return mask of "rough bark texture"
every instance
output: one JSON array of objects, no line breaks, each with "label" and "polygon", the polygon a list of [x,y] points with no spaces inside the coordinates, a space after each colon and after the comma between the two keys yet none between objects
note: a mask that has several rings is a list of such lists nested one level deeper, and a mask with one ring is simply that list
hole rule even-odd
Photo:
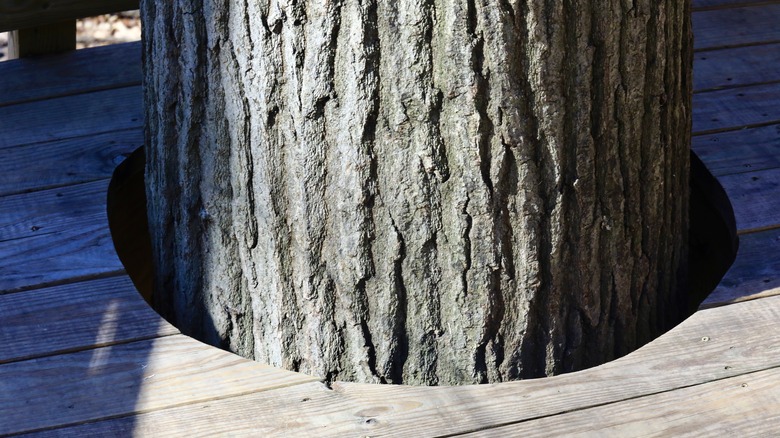
[{"label": "rough bark texture", "polygon": [[677,323],[682,314],[687,238],[691,68],[688,0],[396,0],[143,0],[149,213],[156,260],[158,308],[186,333],[263,362],[332,379],[413,384],[457,384],[508,381],[576,370],[625,354]]}]

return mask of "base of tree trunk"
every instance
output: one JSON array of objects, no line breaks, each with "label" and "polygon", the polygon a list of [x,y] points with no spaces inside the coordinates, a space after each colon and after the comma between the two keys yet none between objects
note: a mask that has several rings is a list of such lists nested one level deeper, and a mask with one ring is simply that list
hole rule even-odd
[{"label": "base of tree trunk", "polygon": [[[720,281],[734,261],[739,246],[734,215],[729,198],[716,179],[693,152],[691,152],[690,241],[689,255],[690,277],[690,292],[687,298],[689,307],[680,322],[694,312]],[[139,148],[116,168],[108,190],[108,217],[112,236],[117,253],[133,283],[147,302],[153,303],[151,280],[154,269],[147,220],[145,188],[143,176],[144,164],[143,148]],[[199,340],[209,342],[208,338]]]}]

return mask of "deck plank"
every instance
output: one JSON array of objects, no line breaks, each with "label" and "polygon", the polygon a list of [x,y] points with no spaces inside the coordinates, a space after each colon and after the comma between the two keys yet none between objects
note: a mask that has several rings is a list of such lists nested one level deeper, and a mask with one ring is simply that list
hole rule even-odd
[{"label": "deck plank", "polygon": [[774,255],[780,254],[780,228],[756,233],[751,233],[740,236],[740,247],[735,262],[717,287],[703,303],[700,307],[705,308],[780,294],[780,259]]},{"label": "deck plank", "polygon": [[0,107],[0,149],[27,144],[94,135],[102,133],[142,127],[143,121],[142,92],[140,86],[127,87],[63,97],[42,101],[36,101],[10,106]]},{"label": "deck plank", "polygon": [[0,85],[0,107],[36,100],[109,89],[140,85],[142,79],[140,42],[135,42],[80,50],[56,55],[19,59],[0,63],[0,77],[4,78]]},{"label": "deck plank", "polygon": [[[592,369],[554,377],[493,385],[471,385],[455,387],[414,387],[335,383],[331,391],[316,383],[175,407],[154,412],[143,412],[127,418],[112,419],[55,431],[59,434],[75,436],[85,433],[100,435],[131,428],[150,436],[174,436],[184,430],[214,434],[231,433],[241,437],[251,433],[296,436],[429,436],[459,433],[612,403],[769,369],[780,365],[780,346],[769,333],[775,331],[780,313],[780,297],[772,297],[698,312],[670,332],[626,357]],[[146,388],[144,392],[150,398],[161,396]]]},{"label": "deck plank", "polygon": [[780,63],[780,44],[766,44],[768,45],[751,46],[710,51],[694,54],[694,91],[710,90],[721,88],[780,81],[780,71],[777,67]]},{"label": "deck plank", "polygon": [[23,239],[0,242],[0,258],[3,262],[0,266],[0,295],[29,289],[68,283],[89,279],[118,275],[124,273],[124,268],[116,255],[104,216],[87,218],[75,229],[47,234],[41,234]]},{"label": "deck plank", "polygon": [[478,437],[575,436],[592,436],[595,432],[600,436],[631,437],[673,437],[775,436],[780,422],[780,370],[772,369],[693,387],[623,402],[505,426],[481,430],[462,436],[474,438]]},{"label": "deck plank", "polygon": [[[77,230],[84,224],[99,225],[102,218],[103,225],[107,227],[106,210],[106,199],[109,180],[104,179],[87,183],[40,191],[0,197],[0,243],[12,240],[18,241],[25,238],[38,236],[42,234],[59,233]],[[17,243],[23,245],[21,241]]]},{"label": "deck plank", "polygon": [[[110,178],[115,167],[133,151],[143,145],[143,130],[139,128],[64,140],[14,147],[3,150],[3,158],[0,162],[0,196],[54,188]],[[66,161],[53,159],[43,160],[39,157],[67,157]]]},{"label": "deck plank", "polygon": [[780,26],[776,26],[780,19],[780,4],[775,3],[742,7],[701,11],[693,14],[693,29],[695,34],[694,45],[695,50],[700,50],[740,46],[742,45],[780,42]]},{"label": "deck plank", "polygon": [[739,233],[744,233],[773,228],[780,226],[780,168],[774,168],[765,170],[721,176],[719,180],[728,195],[734,209],[737,229]]},{"label": "deck plank", "polygon": [[780,105],[780,83],[772,83],[698,93],[693,96],[694,113],[693,118],[693,129],[694,135],[701,135],[721,131],[739,129],[747,127],[772,124],[780,122],[780,114],[777,110]]},{"label": "deck plank", "polygon": [[165,408],[188,403],[199,402],[315,381],[313,377],[264,366],[200,343],[182,335],[173,335],[156,339],[98,348],[91,350],[0,365],[0,430],[0,434],[30,431],[66,424],[74,424],[97,419]]},{"label": "deck plank", "polygon": [[179,331],[166,322],[145,303],[126,276],[120,276],[40,289],[17,294],[0,295],[0,364],[43,356],[175,334]]},{"label": "deck plank", "polygon": [[733,174],[780,168],[780,125],[776,124],[766,126],[741,130],[723,132],[693,137],[692,148],[716,178]]}]

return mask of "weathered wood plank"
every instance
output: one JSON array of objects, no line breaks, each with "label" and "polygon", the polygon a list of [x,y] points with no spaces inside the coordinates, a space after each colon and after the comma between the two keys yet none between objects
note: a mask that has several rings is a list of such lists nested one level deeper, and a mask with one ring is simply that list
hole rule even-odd
[{"label": "weathered wood plank", "polygon": [[26,1],[12,0],[0,0],[0,32],[17,29],[49,24],[69,19],[74,19],[120,11],[138,9],[138,0],[30,0]]},{"label": "weathered wood plank", "polygon": [[[264,366],[212,347],[207,346],[182,335],[174,335],[156,339],[117,345],[69,354],[34,359],[0,365],[0,430],[0,434],[26,431],[175,406],[185,403],[199,402],[315,381],[315,378]],[[273,406],[255,406],[259,410],[268,410]]]},{"label": "weathered wood plank", "polygon": [[769,82],[780,81],[780,71],[777,67],[780,63],[780,44],[766,44],[768,45],[751,46],[725,49],[696,53],[694,59],[694,90],[699,91]]},{"label": "weathered wood plank", "polygon": [[46,100],[0,107],[0,149],[26,144],[71,138],[140,127],[143,123],[142,93],[140,85]]},{"label": "weathered wood plank", "polygon": [[694,113],[693,118],[693,128],[694,134],[703,134],[749,126],[762,125],[774,123],[780,120],[780,91],[780,83],[772,83],[698,93],[693,96]]},{"label": "weathered wood plank", "polygon": [[780,168],[780,125],[775,124],[756,128],[723,132],[693,137],[691,146],[713,175],[720,177],[726,175],[778,168]]},{"label": "weathered wood plank", "polygon": [[106,196],[109,180],[101,180],[93,182],[31,193],[0,197],[0,242],[15,241],[17,245],[24,245],[24,239],[44,234],[61,233],[79,229],[85,225],[97,226],[102,225],[107,229],[106,206]]},{"label": "weathered wood plank", "polygon": [[166,322],[143,301],[127,276],[114,277],[0,296],[0,364],[42,356],[176,334],[178,330]]},{"label": "weathered wood plank", "polygon": [[694,11],[705,9],[722,8],[727,8],[764,5],[777,3],[777,0],[693,0],[692,5]]},{"label": "weathered wood plank", "polygon": [[780,168],[720,176],[719,180],[728,195],[733,207],[735,214],[737,229],[740,233],[755,231],[776,227],[780,225]]},{"label": "weathered wood plank", "polygon": [[[428,436],[454,434],[597,406],[768,369],[780,365],[780,344],[766,334],[775,331],[780,313],[780,297],[773,297],[698,312],[675,329],[630,355],[605,365],[576,373],[549,378],[494,385],[476,385],[456,387],[414,387],[336,383],[330,391],[317,384],[299,385],[283,389],[176,407],[162,411],[142,413],[129,418],[111,419],[71,429],[59,429],[55,433],[76,436],[83,433],[108,434],[130,428],[149,436],[175,436],[185,433],[232,434],[237,436],[285,434],[289,436]],[[144,392],[149,400],[165,395],[149,390]]]},{"label": "weathered wood plank", "polygon": [[17,60],[0,63],[0,77],[4,78],[0,85],[0,106],[94,91],[140,85],[142,76],[140,55],[140,42],[135,42],[80,50],[64,54]]},{"label": "weathered wood plank", "polygon": [[110,235],[106,225],[105,217],[86,218],[80,226],[71,230],[38,235],[22,239],[0,242],[0,284],[0,295],[27,289],[74,282],[93,278],[110,276],[124,273],[124,269],[116,255]]},{"label": "weathered wood plank", "polygon": [[9,59],[13,59],[54,54],[75,50],[76,48],[76,19],[27,28],[10,32],[8,40],[8,53]]},{"label": "weathered wood plank", "polygon": [[588,436],[640,437],[721,437],[725,435],[744,436],[776,436],[780,422],[780,370],[772,369],[684,389],[609,405],[529,421],[497,428],[486,429],[463,435],[467,437]]},{"label": "weathered wood plank", "polygon": [[[3,158],[0,162],[0,196],[52,188],[110,178],[115,167],[128,155],[143,144],[143,133],[140,127],[128,130],[112,132],[85,137],[14,147],[3,150]],[[41,159],[41,157],[68,157],[65,159]]]},{"label": "weathered wood plank", "polygon": [[780,258],[775,256],[780,253],[780,228],[766,231],[740,235],[740,247],[735,262],[717,287],[703,303],[700,307],[705,308],[780,294]]},{"label": "weathered wood plank", "polygon": [[695,50],[710,49],[780,41],[780,29],[777,25],[780,20],[780,4],[774,3],[746,7],[708,10],[694,13],[692,19],[695,36],[694,43]]}]

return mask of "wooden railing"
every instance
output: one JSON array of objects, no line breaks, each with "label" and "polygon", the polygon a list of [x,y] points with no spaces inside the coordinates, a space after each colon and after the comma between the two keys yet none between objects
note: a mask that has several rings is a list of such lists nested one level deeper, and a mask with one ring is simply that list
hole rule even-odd
[{"label": "wooden railing", "polygon": [[91,16],[128,10],[138,9],[139,0],[0,0],[0,32],[10,31],[9,38],[9,59],[61,52],[76,49],[76,19]]}]

